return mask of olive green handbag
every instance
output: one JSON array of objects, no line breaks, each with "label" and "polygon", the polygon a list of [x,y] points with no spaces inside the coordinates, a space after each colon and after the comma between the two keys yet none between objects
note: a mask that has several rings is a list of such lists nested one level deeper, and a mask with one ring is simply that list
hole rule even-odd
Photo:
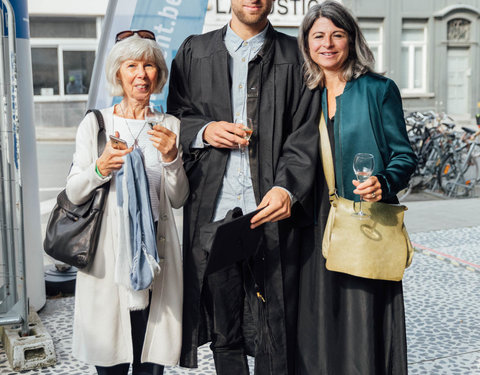
[{"label": "olive green handbag", "polygon": [[362,219],[351,215],[358,210],[358,204],[351,200],[338,196],[335,187],[334,170],[331,149],[324,117],[322,112],[319,126],[320,134],[320,150],[324,172],[328,187],[331,206],[324,234],[322,245],[322,252],[326,260],[326,268],[331,271],[341,272],[360,277],[374,279],[398,281],[402,280],[405,268],[411,264],[413,253],[413,248],[404,224],[404,211],[408,208],[403,205],[395,205],[378,202],[362,202],[362,210],[370,216]]}]

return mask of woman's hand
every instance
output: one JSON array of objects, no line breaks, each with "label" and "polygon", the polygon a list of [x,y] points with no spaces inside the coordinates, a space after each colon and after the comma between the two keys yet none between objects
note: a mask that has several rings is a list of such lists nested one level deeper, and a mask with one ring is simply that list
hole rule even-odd
[{"label": "woman's hand", "polygon": [[[110,140],[106,145],[102,154],[97,160],[96,164],[101,175],[106,177],[112,172],[120,169],[124,163],[123,156],[129,153],[133,150],[133,146],[129,148],[122,150],[114,149]],[[114,133],[116,137],[120,137],[118,131]]]},{"label": "woman's hand", "polygon": [[152,136],[150,139],[155,147],[162,155],[163,162],[168,163],[173,161],[176,159],[178,151],[176,144],[176,134],[163,126],[159,125],[155,125],[152,130],[146,132]]},{"label": "woman's hand", "polygon": [[356,180],[351,181],[356,188],[352,193],[357,194],[362,197],[364,201],[371,202],[379,202],[382,198],[382,194],[381,185],[376,176],[370,176],[365,182],[361,183]]}]

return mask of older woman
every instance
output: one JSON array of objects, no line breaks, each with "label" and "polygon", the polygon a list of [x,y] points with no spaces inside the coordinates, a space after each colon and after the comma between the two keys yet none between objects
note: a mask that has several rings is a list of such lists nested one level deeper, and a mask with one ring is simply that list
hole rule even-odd
[{"label": "older woman", "polygon": [[[97,187],[110,180],[110,186],[105,208],[97,252],[92,264],[87,269],[78,272],[75,297],[73,353],[76,358],[96,366],[98,374],[127,374],[132,363],[134,374],[163,374],[163,365],[176,365],[180,356],[183,289],[181,252],[172,209],[181,207],[188,196],[188,183],[183,167],[181,151],[178,144],[179,120],[167,114],[163,126],[157,124],[152,128],[145,122],[144,115],[152,94],[161,91],[167,79],[168,71],[161,51],[152,32],[144,31],[126,31],[118,34],[116,42],[106,60],[106,78],[111,87],[111,95],[124,96],[119,104],[102,110],[107,135],[114,135],[126,140],[128,149],[117,149],[108,141],[101,156],[97,156],[97,123],[93,114],[87,115],[78,128],[76,139],[76,149],[66,188],[69,199],[74,203],[81,203]],[[121,250],[125,244],[118,196],[117,176],[127,156],[135,147],[143,153],[144,168],[148,179],[148,193],[155,230],[159,267],[148,290],[140,298],[140,304],[131,303],[138,295],[118,280],[129,280],[128,271],[119,275],[125,262]]]},{"label": "older woman", "polygon": [[[337,191],[339,195],[352,200],[359,196],[370,202],[398,203],[396,193],[407,185],[410,174],[415,170],[416,160],[407,138],[399,90],[393,81],[372,72],[374,59],[354,18],[340,2],[326,1],[310,8],[302,23],[299,36],[299,44],[305,59],[307,85],[312,89],[319,89],[322,94],[322,106],[333,154]],[[359,374],[407,374],[405,320],[403,300],[402,283],[398,282],[365,279],[327,270],[321,250],[324,228],[330,207],[324,174],[319,161],[317,170],[316,197],[316,225],[305,232],[302,254],[302,268],[300,278],[300,299],[298,329],[298,374],[348,375]],[[371,153],[375,159],[375,168],[372,176],[362,183],[356,181],[352,165],[355,153]]]}]

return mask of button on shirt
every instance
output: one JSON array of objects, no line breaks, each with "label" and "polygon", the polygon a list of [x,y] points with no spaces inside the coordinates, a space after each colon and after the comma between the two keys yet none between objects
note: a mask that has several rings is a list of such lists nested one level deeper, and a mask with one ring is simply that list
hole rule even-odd
[{"label": "button on shirt", "polygon": [[[224,218],[227,212],[235,207],[240,207],[244,214],[255,210],[257,206],[254,194],[250,171],[248,146],[242,150],[238,149],[231,149],[227,164],[222,186],[216,205],[214,217],[214,221],[220,220]],[[247,110],[246,106],[247,90],[248,63],[254,58],[264,44],[267,28],[245,42],[228,26],[225,37],[224,42],[229,53],[229,68],[232,79],[231,96],[234,122],[239,122],[243,119],[247,119]],[[204,147],[202,135],[206,125],[199,133],[193,145],[194,148],[200,148]]]}]

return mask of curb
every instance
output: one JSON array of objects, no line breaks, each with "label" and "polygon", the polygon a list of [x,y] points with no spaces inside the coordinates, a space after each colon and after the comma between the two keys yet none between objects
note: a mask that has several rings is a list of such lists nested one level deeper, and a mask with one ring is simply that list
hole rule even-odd
[{"label": "curb", "polygon": [[455,266],[464,268],[469,271],[476,273],[480,273],[480,265],[475,264],[459,258],[437,251],[433,249],[428,248],[421,245],[415,244],[412,243],[414,247],[415,252],[423,254],[441,261],[444,261]]},{"label": "curb", "polygon": [[36,127],[35,129],[36,137],[36,141],[45,142],[74,142],[76,137],[77,127]]}]

